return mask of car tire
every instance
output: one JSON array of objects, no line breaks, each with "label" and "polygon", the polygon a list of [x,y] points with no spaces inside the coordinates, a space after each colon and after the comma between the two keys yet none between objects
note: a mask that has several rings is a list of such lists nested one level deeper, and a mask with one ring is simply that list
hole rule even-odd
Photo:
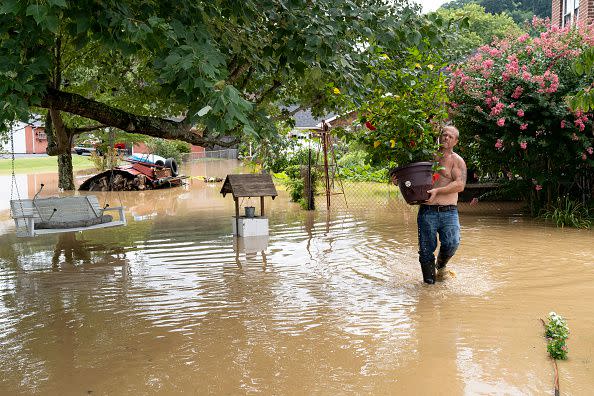
[{"label": "car tire", "polygon": [[175,159],[173,158],[167,158],[165,162],[165,167],[169,168],[171,171],[172,176],[176,177],[179,173],[178,172],[178,165]]}]

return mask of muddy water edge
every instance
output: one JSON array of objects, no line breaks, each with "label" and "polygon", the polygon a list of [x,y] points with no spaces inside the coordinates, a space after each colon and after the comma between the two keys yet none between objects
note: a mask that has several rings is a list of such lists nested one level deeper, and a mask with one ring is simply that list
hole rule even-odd
[{"label": "muddy water edge", "polygon": [[[554,375],[539,319],[553,309],[567,318],[570,327],[569,360],[559,364],[562,394],[583,395],[594,393],[594,232],[554,228],[494,206],[461,207],[462,246],[450,265],[455,275],[433,286],[423,285],[417,260],[415,209],[400,203],[307,213],[291,202],[283,191],[275,201],[265,201],[270,222],[270,238],[244,242],[231,236],[232,199],[220,196],[220,184],[209,184],[195,177],[184,188],[156,191],[98,194],[101,202],[110,201],[127,206],[128,227],[16,239],[5,201],[0,210],[0,394],[214,394],[551,394]],[[237,164],[219,162],[215,165],[193,164],[186,174],[219,176],[235,171]],[[30,196],[35,189],[26,187],[21,194]],[[45,195],[55,194],[50,180]]]}]

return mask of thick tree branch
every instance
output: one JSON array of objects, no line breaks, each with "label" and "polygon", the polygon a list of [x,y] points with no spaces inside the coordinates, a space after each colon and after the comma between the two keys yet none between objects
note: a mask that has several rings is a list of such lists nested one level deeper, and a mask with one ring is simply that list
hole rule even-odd
[{"label": "thick tree branch", "polygon": [[126,132],[143,134],[149,136],[168,139],[178,139],[196,145],[207,147],[217,144],[221,146],[231,145],[222,139],[204,137],[188,123],[184,121],[178,122],[155,117],[135,115],[94,100],[89,99],[77,94],[60,91],[49,87],[41,102],[42,107],[63,111],[97,121],[106,126],[114,127]]},{"label": "thick tree branch", "polygon": [[240,65],[233,70],[229,76],[228,81],[232,84],[240,78],[250,67],[250,63],[247,62]]}]

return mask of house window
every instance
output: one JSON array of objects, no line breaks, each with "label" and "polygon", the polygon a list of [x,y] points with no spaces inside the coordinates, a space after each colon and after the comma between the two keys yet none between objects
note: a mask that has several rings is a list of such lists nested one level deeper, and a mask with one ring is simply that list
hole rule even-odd
[{"label": "house window", "polygon": [[577,23],[579,14],[579,0],[563,0],[563,10],[562,27],[574,25]]}]

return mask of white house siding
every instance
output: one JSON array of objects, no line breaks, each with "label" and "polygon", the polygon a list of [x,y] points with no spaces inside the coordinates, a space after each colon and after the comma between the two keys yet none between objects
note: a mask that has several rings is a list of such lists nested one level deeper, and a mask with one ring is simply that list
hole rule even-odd
[{"label": "white house siding", "polygon": [[[26,143],[25,128],[28,124],[21,122],[17,122],[14,126],[12,130],[14,135],[14,149],[16,154],[22,154],[26,153]],[[11,144],[9,139],[10,135],[8,135],[7,140],[0,142],[0,150],[4,153],[11,153]]]}]

